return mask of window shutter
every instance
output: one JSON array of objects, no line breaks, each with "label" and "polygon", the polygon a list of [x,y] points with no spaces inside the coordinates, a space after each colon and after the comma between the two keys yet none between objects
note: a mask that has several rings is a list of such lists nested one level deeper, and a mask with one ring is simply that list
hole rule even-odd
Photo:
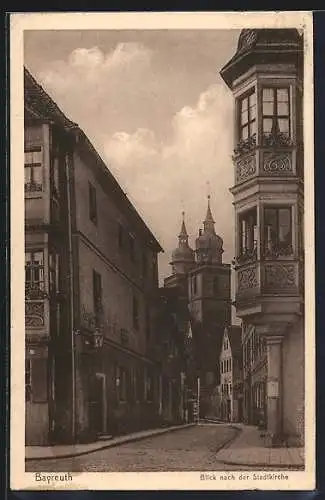
[{"label": "window shutter", "polygon": [[47,366],[47,358],[36,358],[32,360],[31,380],[32,386],[32,401],[35,403],[43,403],[47,402],[48,398],[48,390],[47,383],[48,379]]}]

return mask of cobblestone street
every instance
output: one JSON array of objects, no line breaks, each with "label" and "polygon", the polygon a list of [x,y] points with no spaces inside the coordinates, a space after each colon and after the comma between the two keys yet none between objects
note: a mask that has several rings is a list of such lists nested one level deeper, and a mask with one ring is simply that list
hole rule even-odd
[{"label": "cobblestone street", "polygon": [[209,424],[181,430],[123,445],[98,451],[78,457],[48,460],[28,461],[26,465],[26,472],[48,471],[77,472],[117,472],[122,471],[127,472],[168,471],[192,471],[196,470],[203,471],[211,470],[234,469],[234,467],[226,466],[216,461],[216,453],[223,445],[236,436],[238,431],[229,426]]}]

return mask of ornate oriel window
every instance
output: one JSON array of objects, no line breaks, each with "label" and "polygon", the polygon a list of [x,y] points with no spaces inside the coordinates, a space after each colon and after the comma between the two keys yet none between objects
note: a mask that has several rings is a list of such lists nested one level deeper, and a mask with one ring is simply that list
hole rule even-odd
[{"label": "ornate oriel window", "polygon": [[292,207],[264,207],[264,256],[269,257],[286,256],[293,254],[292,235]]},{"label": "ornate oriel window", "polygon": [[263,119],[262,123],[264,136],[276,135],[277,134],[282,134],[288,137],[290,136],[290,103],[289,88],[263,88],[262,93],[262,113]]},{"label": "ornate oriel window", "polygon": [[25,289],[26,297],[29,298],[33,297],[35,295],[36,299],[41,292],[44,292],[44,256],[42,251],[31,251],[25,253]]},{"label": "ornate oriel window", "polygon": [[42,147],[35,147],[25,150],[24,160],[25,192],[38,192],[42,191],[43,187],[43,179],[42,181],[43,173],[43,162]]},{"label": "ornate oriel window", "polygon": [[257,133],[256,132],[256,98],[255,89],[248,94],[239,100],[239,140],[245,140]]}]

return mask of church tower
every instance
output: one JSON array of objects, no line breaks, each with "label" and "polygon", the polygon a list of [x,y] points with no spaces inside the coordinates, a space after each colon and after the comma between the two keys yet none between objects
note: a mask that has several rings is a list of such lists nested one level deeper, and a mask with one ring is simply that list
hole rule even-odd
[{"label": "church tower", "polygon": [[193,249],[189,245],[187,232],[185,222],[185,213],[183,210],[182,215],[182,220],[181,229],[178,238],[178,245],[172,253],[172,258],[170,263],[172,267],[172,275],[166,278],[164,282],[164,286],[169,288],[172,287],[177,287],[180,289],[181,295],[187,298],[187,277],[189,272],[195,265],[195,255]]},{"label": "church tower", "polygon": [[231,306],[230,277],[231,273],[230,264],[222,263],[223,245],[223,239],[215,232],[215,222],[212,215],[210,204],[210,196],[208,196],[208,203],[206,216],[203,225],[203,230],[199,229],[199,235],[196,240],[196,265],[188,272],[188,289],[190,313],[196,329],[198,340],[198,356],[201,360],[201,380],[202,386],[215,386],[218,382],[219,376],[216,358],[222,339],[224,327],[231,322]]}]

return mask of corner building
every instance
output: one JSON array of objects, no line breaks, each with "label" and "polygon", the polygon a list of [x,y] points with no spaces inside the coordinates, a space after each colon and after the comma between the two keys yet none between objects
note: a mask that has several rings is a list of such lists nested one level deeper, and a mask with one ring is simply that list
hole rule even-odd
[{"label": "corner building", "polygon": [[304,254],[303,227],[304,211],[303,114],[303,40],[296,29],[244,29],[240,35],[236,53],[221,71],[221,76],[233,93],[235,106],[234,151],[235,183],[231,190],[234,198],[236,243],[236,312],[243,322],[243,337],[245,412],[245,420],[254,424],[254,408],[263,412],[270,446],[285,443],[302,445],[304,441]]},{"label": "corner building", "polygon": [[43,445],[84,441],[159,425],[159,365],[157,361],[157,339],[156,319],[159,295],[157,255],[162,249],[82,130],[67,118],[26,69],[24,73],[25,97],[25,262],[26,392],[26,445]]}]

